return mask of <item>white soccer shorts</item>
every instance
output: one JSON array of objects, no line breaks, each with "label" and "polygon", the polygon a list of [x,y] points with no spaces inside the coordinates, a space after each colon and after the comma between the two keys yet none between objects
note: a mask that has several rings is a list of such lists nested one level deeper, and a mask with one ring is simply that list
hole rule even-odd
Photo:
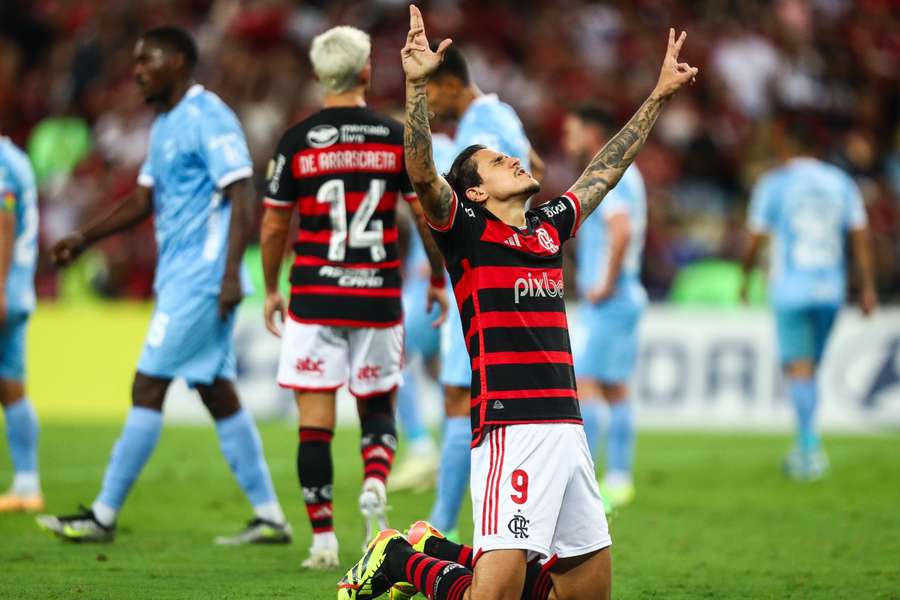
[{"label": "white soccer shorts", "polygon": [[403,353],[403,325],[384,328],[365,328],[339,327],[302,323],[287,318],[283,333],[277,380],[279,385],[301,391],[332,391],[348,383],[350,392],[359,399],[391,392],[402,383]]},{"label": "white soccer shorts", "polygon": [[473,504],[474,535],[473,546],[476,558],[483,552],[505,549],[522,549],[528,551],[528,559],[557,557],[562,558],[580,556],[611,545],[611,540],[591,457],[582,424],[528,424],[494,427],[485,436],[481,444],[472,450],[471,489]]}]

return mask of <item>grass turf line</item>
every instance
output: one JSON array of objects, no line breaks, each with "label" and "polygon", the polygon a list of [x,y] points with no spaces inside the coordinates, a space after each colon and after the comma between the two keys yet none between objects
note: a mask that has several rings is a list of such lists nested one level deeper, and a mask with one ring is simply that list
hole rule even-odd
[{"label": "grass turf line", "polygon": [[[780,459],[789,442],[785,436],[649,433],[640,435],[637,460],[637,500],[613,519],[615,599],[660,598],[849,598],[900,599],[900,487],[897,483],[900,459],[896,450],[900,436],[829,437],[826,442],[835,472],[824,482],[802,485],[786,481],[779,472]],[[343,572],[313,573],[299,569],[309,542],[309,529],[295,476],[296,429],[290,424],[270,424],[260,427],[278,493],[298,536],[291,546],[222,548],[212,545],[213,536],[238,530],[252,513],[221,459],[213,427],[166,427],[156,451],[136,485],[120,519],[119,536],[115,544],[66,545],[37,530],[29,515],[0,515],[0,599],[166,599],[335,598],[335,583]],[[42,429],[41,474],[50,512],[70,512],[79,502],[88,503],[95,497],[110,449],[121,428],[117,425],[49,424]],[[363,526],[356,505],[361,475],[357,432],[340,429],[335,442],[335,511],[344,568],[358,558]],[[392,494],[391,524],[400,528],[429,514],[432,495]],[[0,453],[0,485],[7,485],[10,468],[7,451]],[[463,508],[462,534],[472,534],[469,502]]]}]

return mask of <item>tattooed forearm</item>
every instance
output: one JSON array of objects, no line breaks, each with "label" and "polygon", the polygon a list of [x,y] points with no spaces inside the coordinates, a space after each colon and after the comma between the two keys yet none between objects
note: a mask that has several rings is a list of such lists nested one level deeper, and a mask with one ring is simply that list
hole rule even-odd
[{"label": "tattooed forearm", "polygon": [[424,83],[407,81],[406,90],[406,117],[404,129],[404,153],[407,172],[424,210],[433,223],[444,224],[449,218],[452,195],[449,186],[443,178],[439,176],[433,161],[432,141],[428,115],[427,97]]},{"label": "tattooed forearm", "polygon": [[666,100],[663,96],[651,95],[630,120],[595,156],[579,178],[570,189],[578,198],[581,204],[581,219],[584,220],[598,206],[609,190],[614,187],[644,144]]}]

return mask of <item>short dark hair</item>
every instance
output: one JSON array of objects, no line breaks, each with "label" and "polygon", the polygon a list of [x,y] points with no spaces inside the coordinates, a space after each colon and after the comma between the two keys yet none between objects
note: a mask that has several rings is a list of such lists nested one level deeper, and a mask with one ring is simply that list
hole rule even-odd
[{"label": "short dark hair", "polygon": [[486,149],[486,146],[478,144],[473,144],[461,151],[454,160],[449,171],[444,176],[448,183],[456,194],[458,198],[464,199],[466,190],[472,187],[480,185],[483,181],[477,169],[477,165],[472,156],[480,150]]},{"label": "short dark hair", "polygon": [[[445,76],[450,75],[459,79],[462,84],[468,86],[471,82],[469,71],[468,64],[462,52],[456,47],[452,45],[446,49],[443,60],[436,70],[431,74],[431,78],[436,80]],[[436,51],[438,47],[437,42],[432,42],[431,47],[432,51]]]},{"label": "short dark hair", "polygon": [[785,110],[780,111],[779,118],[783,131],[800,152],[812,151],[822,146],[822,133],[820,125],[816,117],[810,114],[795,110]]},{"label": "short dark hair", "polygon": [[141,35],[141,39],[151,41],[164,47],[169,50],[182,54],[184,57],[188,70],[193,70],[197,63],[198,59],[198,52],[196,44],[190,34],[185,30],[179,27],[173,26],[162,26],[148,30]]},{"label": "short dark hair", "polygon": [[581,104],[570,108],[569,113],[573,115],[586,124],[597,126],[609,133],[614,132],[617,124],[611,113],[602,107],[596,104]]}]

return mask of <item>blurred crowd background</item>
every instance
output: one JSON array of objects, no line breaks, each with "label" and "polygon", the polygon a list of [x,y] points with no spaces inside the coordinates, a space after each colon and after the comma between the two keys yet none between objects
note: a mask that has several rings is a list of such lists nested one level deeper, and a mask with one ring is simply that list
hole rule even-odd
[{"label": "blurred crowd background", "polygon": [[[702,70],[697,84],[671,102],[638,161],[648,185],[650,217],[644,263],[644,281],[653,299],[667,299],[687,266],[738,258],[743,244],[742,231],[749,191],[757,176],[777,160],[781,111],[803,111],[814,123],[822,157],[853,173],[862,189],[874,236],[879,290],[884,299],[900,297],[900,2],[893,0],[732,0],[587,2],[572,0],[434,0],[422,3],[430,37],[450,37],[467,52],[476,82],[486,92],[495,92],[517,109],[535,148],[547,161],[546,197],[567,188],[577,173],[564,157],[559,144],[561,123],[567,107],[590,100],[603,104],[624,123],[654,85],[670,25],[690,32],[684,58]],[[220,95],[241,118],[260,181],[278,138],[284,129],[317,109],[319,98],[306,55],[313,36],[336,24],[352,24],[372,33],[374,74],[369,104],[381,111],[402,111],[404,86],[399,54],[408,26],[406,0],[341,1],[337,0],[4,0],[0,5],[0,131],[28,150],[40,182],[41,240],[38,292],[43,297],[67,296],[67,288],[105,297],[143,298],[151,295],[155,250],[150,222],[132,235],[109,238],[64,282],[47,261],[47,249],[57,239],[130,191],[145,153],[152,116],[131,80],[131,52],[141,31],[162,24],[179,24],[193,32],[202,52],[197,80]]]}]

